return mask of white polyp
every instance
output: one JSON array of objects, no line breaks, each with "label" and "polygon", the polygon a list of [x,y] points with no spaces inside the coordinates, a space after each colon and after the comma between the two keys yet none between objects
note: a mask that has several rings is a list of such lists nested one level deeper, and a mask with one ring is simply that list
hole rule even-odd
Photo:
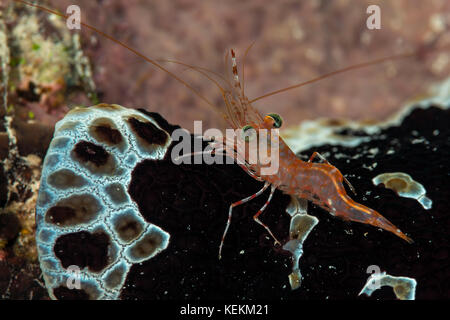
[{"label": "white polyp", "polygon": [[299,260],[303,253],[303,244],[313,228],[317,225],[319,221],[317,218],[306,213],[307,207],[307,201],[303,199],[292,198],[291,202],[286,210],[292,217],[290,227],[290,240],[283,245],[283,249],[292,253],[292,272],[289,276],[289,282],[292,290],[298,289],[301,285],[302,277],[299,266]]},{"label": "white polyp", "polygon": [[379,289],[384,286],[392,287],[397,298],[401,300],[415,300],[415,295],[417,283],[415,279],[407,277],[397,277],[386,274],[386,271],[381,273],[375,273],[370,276],[359,294],[359,295],[364,294],[371,296],[373,292]]},{"label": "white polyp", "polygon": [[380,174],[373,178],[372,181],[374,185],[382,184],[386,187],[396,192],[399,196],[416,199],[426,210],[431,209],[432,205],[432,200],[426,197],[426,191],[423,185],[416,181],[408,174],[401,172],[393,172],[391,173],[386,173]]}]

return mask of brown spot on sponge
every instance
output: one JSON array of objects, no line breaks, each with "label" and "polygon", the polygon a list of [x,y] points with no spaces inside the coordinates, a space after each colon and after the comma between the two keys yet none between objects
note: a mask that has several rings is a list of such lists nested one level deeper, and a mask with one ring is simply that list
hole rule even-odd
[{"label": "brown spot on sponge", "polygon": [[60,286],[52,290],[55,297],[59,300],[88,300],[90,299],[89,295],[85,290],[81,289],[75,289],[77,288],[70,289],[65,286]]},{"label": "brown spot on sponge", "polygon": [[59,226],[75,226],[80,224],[87,223],[95,219],[102,209],[101,205],[97,199],[91,195],[87,194],[80,195],[74,195],[60,201],[46,212],[45,218],[46,222]]},{"label": "brown spot on sponge", "polygon": [[48,183],[54,187],[60,189],[79,188],[87,184],[87,181],[82,177],[76,174],[72,171],[67,169],[61,169],[61,170],[51,173],[47,179]]},{"label": "brown spot on sponge", "polygon": [[116,146],[120,145],[123,141],[122,135],[114,123],[110,119],[106,118],[99,118],[93,121],[89,129],[90,134],[94,137],[97,141],[105,143],[111,146]]},{"label": "brown spot on sponge", "polygon": [[164,240],[165,242],[164,236],[161,232],[156,229],[153,229],[130,248],[128,250],[130,258],[136,261],[146,260],[153,255],[159,251],[164,248]]},{"label": "brown spot on sponge", "polygon": [[107,274],[104,280],[105,281],[105,285],[109,288],[115,288],[119,286],[122,282],[124,279],[125,275],[127,271],[125,266],[123,264],[117,266],[111,271]]},{"label": "brown spot on sponge", "polygon": [[95,144],[87,141],[79,141],[75,146],[71,153],[73,158],[86,167],[87,169],[93,173],[105,173],[112,174],[116,166],[114,158],[101,146]]},{"label": "brown spot on sponge", "polygon": [[106,164],[110,155],[103,147],[94,144],[90,142],[85,141],[81,141],[75,145],[73,152],[75,156],[83,162],[91,162],[97,166],[102,166]]},{"label": "brown spot on sponge", "polygon": [[128,201],[128,197],[124,188],[122,184],[118,183],[113,183],[105,187],[105,190],[111,200],[114,204],[119,204],[124,203]]},{"label": "brown spot on sponge", "polygon": [[52,292],[55,298],[59,300],[95,300],[100,298],[101,293],[97,287],[91,282],[84,281],[80,281],[80,288],[72,287],[74,288],[69,288],[65,285],[68,283],[61,284],[60,286],[53,289]]},{"label": "brown spot on sponge", "polygon": [[129,214],[125,213],[118,216],[114,218],[114,229],[121,240],[126,241],[124,242],[129,242],[137,238],[142,234],[143,228],[142,223],[135,218],[132,212]]},{"label": "brown spot on sponge", "polygon": [[99,231],[92,233],[85,231],[78,232],[66,234],[59,237],[56,241],[54,247],[54,252],[56,256],[61,262],[62,266],[66,269],[72,265],[78,266],[81,270],[86,267],[93,272],[99,272],[108,266],[110,258],[109,255],[110,237],[104,231]]},{"label": "brown spot on sponge", "polygon": [[75,128],[81,124],[78,122],[70,121],[65,123],[58,128],[59,131],[65,131],[63,130],[71,131],[77,129]]},{"label": "brown spot on sponge", "polygon": [[167,142],[169,137],[168,137],[167,133],[160,129],[152,123],[148,121],[141,121],[135,117],[131,117],[127,120],[133,132],[135,132],[141,141],[145,145],[152,145],[154,144],[164,146]]}]

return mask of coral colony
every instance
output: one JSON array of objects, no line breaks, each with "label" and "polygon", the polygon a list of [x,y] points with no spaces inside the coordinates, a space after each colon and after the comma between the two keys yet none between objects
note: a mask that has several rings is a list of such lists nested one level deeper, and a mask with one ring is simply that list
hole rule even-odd
[{"label": "coral colony", "polygon": [[45,160],[36,212],[38,250],[46,284],[52,298],[57,297],[60,292],[65,290],[68,283],[78,276],[85,294],[92,299],[113,299],[117,297],[131,265],[151,258],[167,247],[170,235],[158,227],[146,221],[125,190],[130,185],[131,173],[136,164],[144,159],[161,159],[171,141],[169,134],[158,126],[152,118],[141,112],[116,105],[101,104],[90,108],[76,108],[69,112],[63,120],[57,123],[54,136]]}]

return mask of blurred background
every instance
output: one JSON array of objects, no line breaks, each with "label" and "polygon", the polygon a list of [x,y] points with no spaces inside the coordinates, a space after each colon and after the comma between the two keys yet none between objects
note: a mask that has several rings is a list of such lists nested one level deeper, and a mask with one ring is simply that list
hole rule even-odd
[{"label": "blurred background", "polygon": [[[225,75],[224,60],[225,54],[231,47],[236,50],[241,69],[243,52],[254,42],[245,63],[245,88],[247,96],[251,99],[272,91],[354,64],[385,56],[411,51],[435,43],[436,48],[450,44],[450,2],[446,0],[398,0],[394,1],[316,0],[305,1],[293,0],[265,1],[255,0],[205,1],[183,0],[160,1],[152,0],[52,0],[38,3],[65,12],[68,5],[76,4],[81,8],[82,20],[113,36],[153,59],[173,59],[202,67]],[[321,117],[360,119],[383,119],[400,108],[405,101],[426,92],[429,85],[448,76],[450,68],[450,50],[431,51],[429,55],[381,64],[339,75],[308,86],[263,99],[253,104],[262,112],[276,112],[283,116],[287,126],[297,124],[303,120]],[[131,107],[143,107],[160,113],[171,122],[192,130],[194,120],[204,120],[204,126],[223,126],[221,119],[211,108],[181,84],[120,46],[82,27],[82,47],[92,64],[93,76],[98,92],[99,101]],[[169,67],[214,103],[222,104],[221,94],[209,80],[191,70],[165,63]],[[369,30],[366,26],[367,6],[377,4],[381,10],[381,30]],[[69,99],[68,105],[78,104],[77,99]]]}]

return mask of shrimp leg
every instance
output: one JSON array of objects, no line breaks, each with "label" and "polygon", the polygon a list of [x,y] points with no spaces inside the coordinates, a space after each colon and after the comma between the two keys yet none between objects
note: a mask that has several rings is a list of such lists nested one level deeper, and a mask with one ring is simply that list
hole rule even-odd
[{"label": "shrimp leg", "polygon": [[[324,156],[317,152],[313,152],[313,153],[310,158],[308,162],[312,162],[313,160],[316,156],[322,160],[324,162],[329,165],[331,165],[332,164],[328,162]],[[343,176],[342,176],[344,180],[354,194],[355,195],[357,194],[355,189],[347,179]]]},{"label": "shrimp leg", "polygon": [[272,185],[271,188],[271,192],[268,199],[261,209],[256,213],[253,217],[254,220],[265,228],[275,241],[276,244],[281,245],[281,244],[273,234],[267,225],[260,221],[258,217],[259,217],[268,205],[270,202],[276,189],[276,187]]},{"label": "shrimp leg", "polygon": [[219,248],[219,259],[221,259],[221,255],[223,244],[231,222],[233,208],[240,205],[245,203],[255,198],[260,195],[270,186],[270,182],[265,182],[264,186],[257,192],[254,194],[231,204],[229,208],[229,213],[227,222],[221,241]]}]

